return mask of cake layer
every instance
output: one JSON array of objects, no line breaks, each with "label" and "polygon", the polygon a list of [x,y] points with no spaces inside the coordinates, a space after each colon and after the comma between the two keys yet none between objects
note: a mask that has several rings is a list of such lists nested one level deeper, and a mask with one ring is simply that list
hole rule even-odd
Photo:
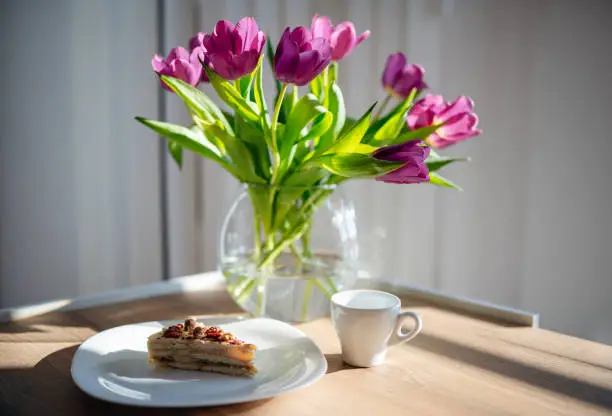
[{"label": "cake layer", "polygon": [[258,371],[252,366],[241,366],[243,367],[232,366],[210,363],[183,363],[154,360],[154,364],[161,367],[168,367],[183,370],[210,372],[225,374],[235,376],[242,376],[253,377]]},{"label": "cake layer", "polygon": [[150,363],[156,366],[187,370],[210,372],[239,376],[253,376],[258,372],[252,362],[255,357],[256,346],[245,342],[218,327],[204,325],[189,317],[183,324],[172,325],[148,337],[147,344]]},{"label": "cake layer", "polygon": [[149,338],[148,345],[149,351],[159,355],[167,355],[182,352],[189,355],[200,354],[225,357],[243,362],[251,362],[254,358],[255,346],[250,344],[243,344],[237,345],[197,339],[185,339],[163,338],[161,332],[153,335]]},{"label": "cake layer", "polygon": [[157,353],[153,351],[150,354],[150,358],[166,362],[191,363],[199,363],[220,364],[234,366],[252,367],[251,363],[232,359],[231,358],[215,355],[199,354],[169,353]]}]

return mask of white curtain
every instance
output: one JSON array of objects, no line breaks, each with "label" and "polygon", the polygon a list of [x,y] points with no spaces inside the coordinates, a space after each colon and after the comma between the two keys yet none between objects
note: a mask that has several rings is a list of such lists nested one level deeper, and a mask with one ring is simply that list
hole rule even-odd
[{"label": "white curtain", "polygon": [[149,1],[9,0],[0,5],[0,54],[3,58],[0,76],[0,308],[60,298],[66,298],[160,280],[162,276],[159,141],[133,119],[135,115],[156,116],[158,111],[158,83],[151,74],[150,59],[157,46],[157,14],[155,3]]}]

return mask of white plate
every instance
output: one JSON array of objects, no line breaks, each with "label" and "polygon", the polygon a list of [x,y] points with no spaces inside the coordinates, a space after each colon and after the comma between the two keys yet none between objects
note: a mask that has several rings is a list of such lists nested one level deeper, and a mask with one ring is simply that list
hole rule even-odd
[{"label": "white plate", "polygon": [[227,320],[207,319],[205,323],[221,326],[241,339],[257,345],[255,364],[259,373],[252,379],[208,373],[167,369],[154,369],[147,362],[146,338],[170,323],[166,322],[150,322],[121,326],[104,331],[86,340],[74,355],[71,371],[73,379],[79,388],[90,395],[103,400],[122,404],[155,407],[183,407],[219,405],[243,402],[267,398],[313,384],[325,374],[327,367],[325,357],[312,340],[292,326],[272,319],[259,318],[232,322]]}]

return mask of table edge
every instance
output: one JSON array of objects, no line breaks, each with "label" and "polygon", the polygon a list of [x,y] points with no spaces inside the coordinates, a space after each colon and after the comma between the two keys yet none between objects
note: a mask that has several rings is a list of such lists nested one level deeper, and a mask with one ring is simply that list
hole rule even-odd
[{"label": "table edge", "polygon": [[[97,294],[84,296],[73,299],[61,299],[17,307],[0,309],[0,323],[12,322],[52,312],[69,311],[101,306],[110,304],[201,290],[224,290],[225,284],[222,275],[216,271],[174,278],[164,281],[105,292]],[[539,314],[499,305],[462,296],[451,295],[443,292],[405,284],[381,281],[377,279],[360,279],[357,286],[363,288],[370,288],[388,291],[400,296],[405,296],[426,301],[439,306],[492,319],[501,320],[507,323],[522,326],[538,328],[539,324]]]}]

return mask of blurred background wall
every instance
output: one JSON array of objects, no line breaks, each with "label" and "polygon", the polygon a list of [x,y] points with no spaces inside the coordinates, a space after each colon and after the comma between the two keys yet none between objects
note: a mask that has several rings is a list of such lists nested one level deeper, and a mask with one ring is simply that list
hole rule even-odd
[{"label": "blurred background wall", "polygon": [[[541,313],[541,326],[612,344],[612,221],[608,218],[612,204],[612,139],[609,128],[612,111],[612,5],[610,1],[362,0],[282,0],[182,1],[6,0],[0,3],[0,52],[4,62],[0,70],[0,307],[98,292],[216,268],[218,230],[229,202],[239,188],[219,167],[187,154],[181,173],[163,151],[165,145],[131,118],[136,115],[187,123],[187,115],[178,98],[161,92],[149,65],[152,54],[186,42],[197,30],[210,31],[218,18],[233,20],[251,14],[276,42],[286,25],[309,25],[314,12],[355,23],[359,32],[371,29],[373,36],[340,64],[340,74],[349,114],[359,115],[383,95],[379,80],[388,53],[406,51],[410,61],[424,65],[431,90],[451,98],[465,94],[474,98],[484,135],[448,150],[447,154],[472,156],[472,163],[448,167],[446,175],[463,186],[462,193],[425,186],[399,186],[363,181],[348,184],[344,189],[354,200],[374,276]],[[272,79],[265,80],[269,98],[272,94]]]}]

